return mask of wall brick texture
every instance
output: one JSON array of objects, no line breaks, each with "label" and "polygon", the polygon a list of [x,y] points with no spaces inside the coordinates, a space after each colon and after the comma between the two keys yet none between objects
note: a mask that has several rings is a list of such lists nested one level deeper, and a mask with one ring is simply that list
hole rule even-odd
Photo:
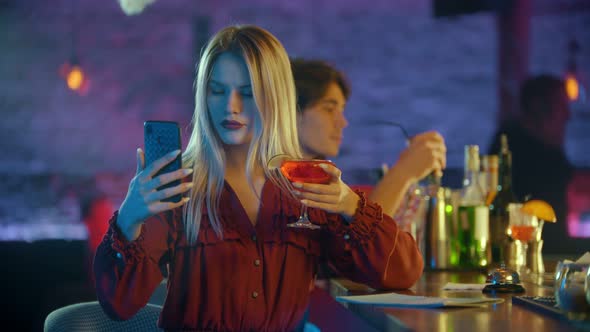
[{"label": "wall brick texture", "polygon": [[[290,55],[325,59],[347,72],[353,91],[346,112],[351,126],[346,129],[342,155],[335,160],[346,174],[379,167],[382,162],[393,163],[404,145],[401,133],[394,127],[374,124],[383,121],[401,122],[411,134],[431,129],[440,131],[447,140],[449,167],[462,169],[463,144],[479,144],[485,150],[494,130],[497,109],[496,86],[497,39],[494,16],[489,13],[438,19],[433,18],[429,0],[373,1],[350,0],[344,1],[312,0],[292,1],[211,1],[159,0],[139,16],[126,17],[114,1],[9,1],[0,2],[0,128],[0,174],[86,176],[112,174],[129,179],[135,168],[135,149],[143,144],[142,123],[149,118],[180,121],[187,133],[193,109],[192,81],[200,47],[215,30],[229,23],[254,23],[267,28],[283,42]],[[590,73],[590,11],[553,13],[537,13],[532,17],[531,32],[530,71],[562,74],[565,68],[567,41],[574,36],[581,45],[578,67],[588,80]],[[567,133],[567,151],[573,162],[582,167],[590,167],[590,104],[577,105]],[[67,90],[58,68],[72,56],[73,48],[89,78],[89,91],[83,96]],[[350,175],[350,181],[363,180]]]}]

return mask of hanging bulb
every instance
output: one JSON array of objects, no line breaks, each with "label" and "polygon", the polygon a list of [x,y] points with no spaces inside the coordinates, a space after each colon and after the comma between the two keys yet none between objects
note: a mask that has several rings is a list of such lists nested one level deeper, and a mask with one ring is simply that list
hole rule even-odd
[{"label": "hanging bulb", "polygon": [[579,73],[577,66],[577,54],[580,50],[580,46],[576,39],[572,39],[568,44],[568,55],[567,68],[564,77],[565,88],[568,100],[572,103],[584,102],[586,97],[585,94],[585,88]]},{"label": "hanging bulb", "polygon": [[68,74],[66,79],[68,87],[72,90],[76,91],[80,89],[82,86],[84,82],[85,78],[84,72],[82,70],[80,66],[76,65],[72,66]]},{"label": "hanging bulb", "polygon": [[86,95],[89,88],[89,80],[78,60],[77,53],[77,32],[75,16],[76,11],[74,6],[77,0],[71,0],[71,16],[70,20],[71,28],[70,34],[71,42],[71,48],[70,59],[60,67],[59,74],[65,81],[67,87],[71,90],[81,95]]},{"label": "hanging bulb", "polygon": [[565,78],[565,85],[566,91],[569,101],[573,102],[578,100],[580,96],[580,85],[578,80],[575,74],[567,72]]},{"label": "hanging bulb", "polygon": [[69,89],[82,95],[84,95],[88,92],[89,86],[89,81],[86,74],[83,69],[78,62],[76,57],[72,56],[69,62],[63,64],[60,69],[60,76],[65,80],[66,84]]}]

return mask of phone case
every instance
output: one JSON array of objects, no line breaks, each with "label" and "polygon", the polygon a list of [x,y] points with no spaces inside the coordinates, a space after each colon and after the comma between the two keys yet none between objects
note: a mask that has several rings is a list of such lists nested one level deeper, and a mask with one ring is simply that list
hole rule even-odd
[{"label": "phone case", "polygon": [[[180,128],[176,122],[164,121],[146,121],[144,124],[144,138],[145,160],[145,167],[172,151],[181,149],[181,143]],[[176,159],[161,169],[154,177],[177,170],[181,168],[182,159],[180,154]],[[181,183],[179,179],[158,188],[159,190],[175,186]],[[180,194],[161,201],[168,202],[178,202],[182,198]]]}]

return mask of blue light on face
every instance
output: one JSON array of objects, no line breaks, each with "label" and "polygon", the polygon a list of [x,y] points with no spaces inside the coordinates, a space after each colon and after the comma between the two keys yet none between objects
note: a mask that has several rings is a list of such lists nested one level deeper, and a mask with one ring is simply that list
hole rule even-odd
[{"label": "blue light on face", "polygon": [[[254,120],[257,110],[253,97],[249,71],[243,58],[232,53],[224,53],[219,56],[213,65],[209,82],[207,88],[207,105],[212,123],[216,131],[222,142],[228,145],[236,145],[247,144],[251,141],[253,134]],[[236,127],[228,126],[227,122],[238,123],[244,126]]]}]

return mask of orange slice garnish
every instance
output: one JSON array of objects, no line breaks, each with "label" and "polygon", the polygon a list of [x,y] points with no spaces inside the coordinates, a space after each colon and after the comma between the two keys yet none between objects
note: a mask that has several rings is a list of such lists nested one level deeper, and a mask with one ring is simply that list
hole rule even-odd
[{"label": "orange slice garnish", "polygon": [[523,203],[521,210],[522,212],[527,214],[532,215],[543,221],[555,223],[556,221],[556,217],[555,212],[553,208],[550,204],[542,200],[534,199]]}]

